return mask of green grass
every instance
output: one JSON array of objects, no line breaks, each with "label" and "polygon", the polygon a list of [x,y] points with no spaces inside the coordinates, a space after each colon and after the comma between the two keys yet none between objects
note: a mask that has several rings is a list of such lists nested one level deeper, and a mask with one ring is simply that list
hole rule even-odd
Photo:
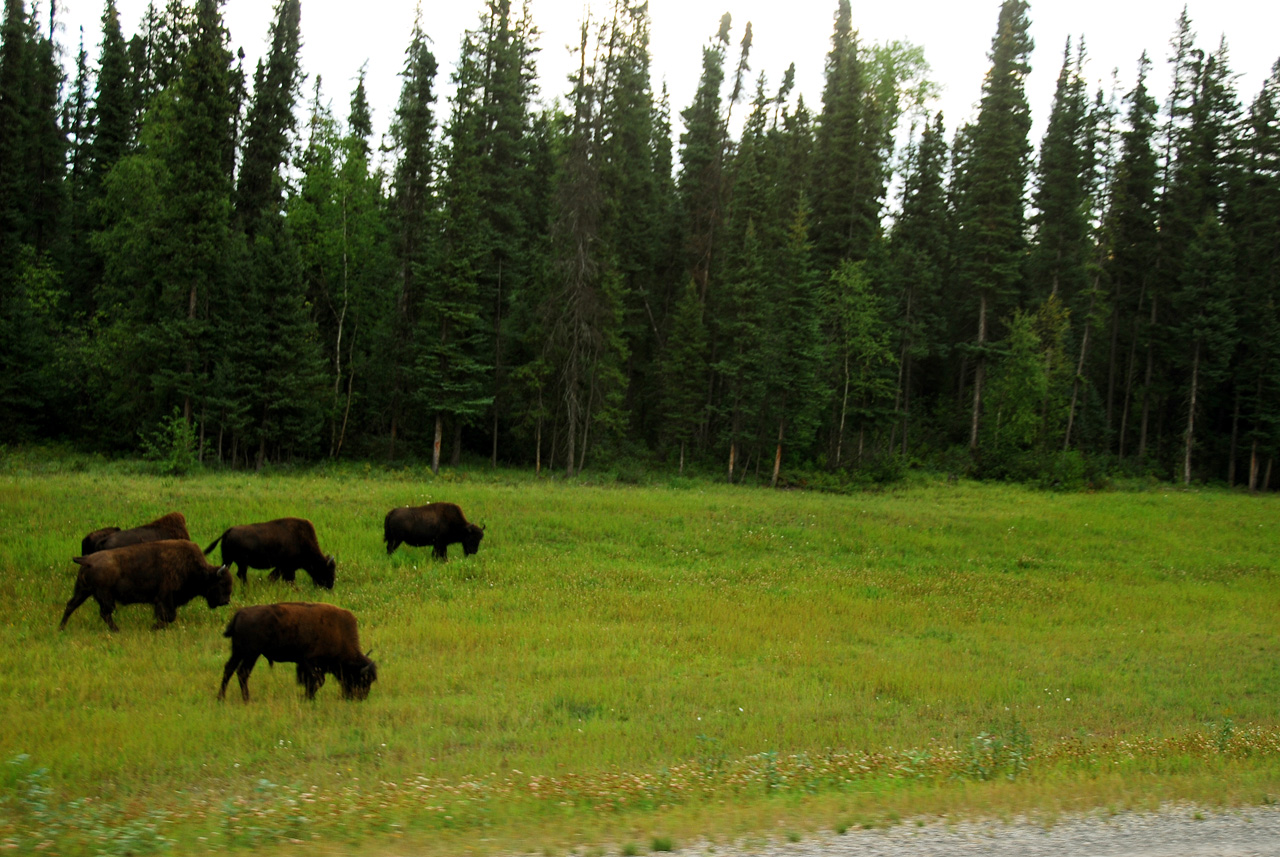
[{"label": "green grass", "polygon": [[[523,473],[389,471],[358,467],[299,475],[207,475],[171,480],[100,462],[84,469],[12,467],[0,477],[0,838],[28,849],[48,840],[59,853],[236,850],[305,840],[375,852],[409,842],[421,850],[571,849],[593,843],[615,854],[703,836],[777,835],[883,824],[914,815],[1077,811],[1179,798],[1245,804],[1280,797],[1280,666],[1276,658],[1278,510],[1276,498],[1164,489],[1098,494],[1046,494],[1008,486],[936,482],[854,497],[747,489],[683,480],[675,487],[613,487],[538,481]],[[339,561],[334,591],[271,582],[254,570],[230,606],[285,600],[326,600],[353,610],[380,672],[367,702],[343,702],[333,680],[308,704],[288,666],[254,669],[251,702],[214,700],[229,647],[221,632],[232,610],[187,604],[172,627],[155,633],[147,606],[118,607],[119,634],[108,633],[91,600],[55,630],[74,579],[80,537],[99,526],[136,524],[178,508],[203,548],[228,526],[296,514],[314,521],[322,547]],[[433,563],[426,548],[384,553],[380,522],[390,507],[451,499],[488,530],[478,555]]]}]

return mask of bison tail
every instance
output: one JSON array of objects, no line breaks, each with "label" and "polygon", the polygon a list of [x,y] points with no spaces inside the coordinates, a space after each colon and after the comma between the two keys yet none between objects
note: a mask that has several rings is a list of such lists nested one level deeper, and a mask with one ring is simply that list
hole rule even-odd
[{"label": "bison tail", "polygon": [[214,550],[214,549],[218,544],[226,535],[226,530],[224,533],[214,540],[208,547],[203,550],[203,554],[207,555]]},{"label": "bison tail", "polygon": [[84,556],[78,556],[76,557],[72,557],[72,561],[82,566],[88,566],[91,562]]}]

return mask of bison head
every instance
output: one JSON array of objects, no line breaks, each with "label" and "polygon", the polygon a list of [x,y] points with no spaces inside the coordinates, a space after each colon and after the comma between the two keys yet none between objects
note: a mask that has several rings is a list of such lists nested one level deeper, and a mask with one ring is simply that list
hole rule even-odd
[{"label": "bison head", "polygon": [[477,553],[480,542],[482,540],[484,533],[483,527],[472,523],[468,523],[464,534],[462,538],[462,542],[465,555],[469,556]]},{"label": "bison head", "polygon": [[318,585],[324,588],[333,590],[336,578],[336,559],[331,555],[327,555],[323,565],[313,577],[313,581]]},{"label": "bison head", "polygon": [[377,670],[376,663],[369,658],[369,653],[365,653],[362,663],[351,663],[344,665],[340,678],[344,698],[359,700],[367,699],[372,683],[377,680]]},{"label": "bison head", "polygon": [[230,603],[233,585],[232,575],[228,565],[223,565],[215,571],[211,572],[204,596],[211,610]]}]

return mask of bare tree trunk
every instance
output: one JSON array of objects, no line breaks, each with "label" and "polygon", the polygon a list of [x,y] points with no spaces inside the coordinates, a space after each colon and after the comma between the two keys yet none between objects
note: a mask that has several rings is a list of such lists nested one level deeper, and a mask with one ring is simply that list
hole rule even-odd
[{"label": "bare tree trunk", "polygon": [[1271,477],[1273,458],[1268,456],[1264,477],[1262,489],[1264,493],[1269,491],[1269,486]]},{"label": "bare tree trunk", "polygon": [[434,431],[432,451],[432,470],[433,474],[438,474],[439,470],[443,427],[443,419],[442,414],[437,413],[434,424]]},{"label": "bare tree trunk", "polygon": [[729,453],[728,466],[728,480],[729,484],[733,484],[734,471],[736,454],[737,450],[736,441],[731,441]]},{"label": "bare tree trunk", "polygon": [[783,448],[783,438],[784,424],[780,419],[778,434],[776,451],[771,483],[771,488],[776,488],[779,475]]},{"label": "bare tree trunk", "polygon": [[685,441],[682,439],[680,446],[679,475],[682,476],[683,472],[685,457]]},{"label": "bare tree trunk", "polygon": [[1119,308],[1117,304],[1113,309],[1111,319],[1111,333],[1108,360],[1108,376],[1105,411],[1105,429],[1109,438],[1112,430],[1114,411],[1114,399],[1117,383],[1116,379],[1117,373],[1119,342],[1118,328],[1119,324]]},{"label": "bare tree trunk", "polygon": [[[1145,457],[1146,453],[1150,411],[1151,389],[1154,370],[1154,343],[1149,341],[1147,347],[1147,362],[1145,375],[1138,456],[1140,459]],[[1157,299],[1153,296],[1150,321],[1151,329],[1153,333],[1157,319]]]},{"label": "bare tree trunk", "polygon": [[1232,428],[1229,452],[1228,483],[1230,487],[1234,487],[1236,482],[1235,476],[1237,461],[1241,397],[1239,388],[1237,387],[1232,419]]},{"label": "bare tree trunk", "polygon": [[349,417],[353,399],[354,369],[352,369],[348,375],[348,379],[346,399],[341,427],[333,457],[338,457],[341,453],[342,448],[345,442],[345,434],[349,421]]},{"label": "bare tree trunk", "polygon": [[1070,442],[1083,373],[1087,357],[1091,327],[1089,320],[1092,316],[1095,303],[1097,284],[1097,276],[1095,274],[1094,289],[1090,299],[1089,309],[1082,337],[1080,353],[1076,374],[1074,379],[1067,426],[1065,432],[1063,450],[1066,451],[1070,449]]},{"label": "bare tree trunk", "polygon": [[1200,347],[1200,342],[1196,341],[1193,354],[1190,399],[1188,410],[1188,417],[1185,437],[1183,478],[1184,484],[1189,484],[1191,480],[1192,450],[1194,441],[1194,425],[1198,387],[1198,370]]},{"label": "bare tree trunk", "polygon": [[835,462],[835,468],[838,469],[842,463],[842,447],[847,415],[847,407],[850,383],[849,356],[847,351],[844,356],[843,366],[844,370],[844,381],[837,438]]},{"label": "bare tree trunk", "polygon": [[987,330],[987,296],[984,292],[980,297],[978,343],[979,349],[977,363],[975,369],[974,388],[971,423],[970,452],[976,452],[978,448],[983,385],[985,372],[985,355],[982,350],[986,342]]},{"label": "bare tree trunk", "polygon": [[1250,492],[1256,492],[1258,486],[1259,468],[1260,464],[1258,454],[1258,443],[1256,439],[1251,443],[1251,450],[1248,487]]},{"label": "bare tree trunk", "polygon": [[[497,291],[497,303],[495,313],[495,359],[494,374],[495,384],[500,386],[501,366],[501,323],[502,301],[502,263],[500,259],[498,268]],[[493,409],[493,417],[491,467],[496,469],[498,454],[498,433],[499,427],[498,390],[495,390]]]}]

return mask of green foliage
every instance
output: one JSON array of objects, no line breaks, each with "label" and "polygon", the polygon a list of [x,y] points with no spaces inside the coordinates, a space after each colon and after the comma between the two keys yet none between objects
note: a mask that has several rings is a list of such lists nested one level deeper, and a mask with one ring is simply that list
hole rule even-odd
[{"label": "green foliage", "polygon": [[961,777],[979,781],[987,781],[1002,778],[1012,782],[1031,769],[1032,738],[1017,720],[1013,719],[1000,731],[984,731],[973,737],[967,747]]},{"label": "green foliage", "polygon": [[171,414],[162,420],[156,431],[149,436],[141,436],[141,449],[146,459],[158,462],[161,474],[168,476],[183,476],[195,470],[199,465],[196,453],[197,439],[193,425],[183,417],[176,405]]}]

